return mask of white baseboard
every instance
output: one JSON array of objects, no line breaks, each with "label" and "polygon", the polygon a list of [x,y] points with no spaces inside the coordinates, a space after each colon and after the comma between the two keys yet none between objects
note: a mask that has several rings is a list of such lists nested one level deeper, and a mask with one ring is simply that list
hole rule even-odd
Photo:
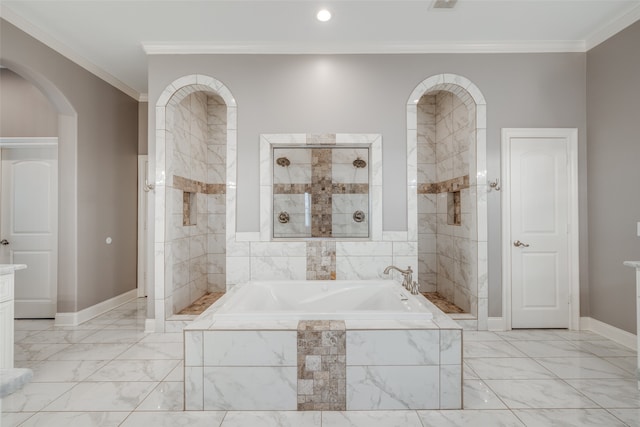
[{"label": "white baseboard", "polygon": [[489,317],[487,320],[487,327],[488,331],[505,331],[507,330],[505,324],[504,318],[502,317]]},{"label": "white baseboard", "polygon": [[590,317],[580,317],[580,330],[588,330],[603,336],[617,343],[635,351],[637,347],[638,340],[636,335],[623,330]]},{"label": "white baseboard", "polygon": [[137,298],[138,290],[134,289],[127,292],[76,312],[56,313],[55,318],[55,326],[76,326],[132,300]]}]

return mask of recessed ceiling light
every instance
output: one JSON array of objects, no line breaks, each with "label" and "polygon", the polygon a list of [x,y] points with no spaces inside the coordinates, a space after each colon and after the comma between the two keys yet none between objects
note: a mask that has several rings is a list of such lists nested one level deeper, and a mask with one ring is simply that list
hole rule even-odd
[{"label": "recessed ceiling light", "polygon": [[331,18],[331,13],[326,9],[322,9],[316,15],[318,20],[322,22],[326,22],[330,20]]}]

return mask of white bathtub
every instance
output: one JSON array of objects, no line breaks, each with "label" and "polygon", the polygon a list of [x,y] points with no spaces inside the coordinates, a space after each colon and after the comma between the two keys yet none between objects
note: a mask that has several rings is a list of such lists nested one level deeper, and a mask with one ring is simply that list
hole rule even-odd
[{"label": "white bathtub", "polygon": [[216,311],[213,317],[218,320],[329,320],[433,320],[433,315],[422,301],[411,294],[401,286],[392,280],[363,280],[359,281],[337,280],[335,281],[253,281],[236,287],[227,296],[226,300]]}]

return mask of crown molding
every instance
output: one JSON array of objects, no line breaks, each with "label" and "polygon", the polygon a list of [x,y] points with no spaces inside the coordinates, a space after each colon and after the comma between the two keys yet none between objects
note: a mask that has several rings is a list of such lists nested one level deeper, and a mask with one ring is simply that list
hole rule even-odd
[{"label": "crown molding", "polygon": [[620,15],[590,34],[586,39],[585,43],[587,51],[593,48],[634,23],[640,19],[640,3],[630,10]]},{"label": "crown molding", "polygon": [[143,93],[139,95],[138,100],[140,102],[148,102],[149,100],[148,95],[147,93]]},{"label": "crown molding", "polygon": [[16,13],[5,5],[0,4],[0,17],[68,59],[116,88],[134,99],[139,100],[141,94],[137,91],[112,75],[91,62],[65,44],[56,39],[45,31],[39,28]]},{"label": "crown molding", "polygon": [[415,43],[352,43],[328,45],[317,45],[301,43],[296,44],[286,43],[237,42],[223,43],[166,43],[142,42],[142,48],[149,55],[190,54],[390,54],[445,53],[533,53],[556,52],[585,52],[585,41],[572,41],[525,41],[504,43],[491,41],[483,42],[463,42]]}]

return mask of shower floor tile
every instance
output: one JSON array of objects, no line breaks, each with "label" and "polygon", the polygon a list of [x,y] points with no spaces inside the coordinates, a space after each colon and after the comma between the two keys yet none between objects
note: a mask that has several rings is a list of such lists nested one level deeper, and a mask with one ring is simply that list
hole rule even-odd
[{"label": "shower floor tile", "polygon": [[204,295],[198,299],[189,306],[179,312],[178,314],[183,315],[198,315],[202,313],[226,293],[220,292],[214,292],[212,293],[208,293]]},{"label": "shower floor tile", "polygon": [[422,294],[442,311],[447,314],[454,313],[465,313],[465,311],[459,307],[447,300],[437,292],[423,292]]}]

